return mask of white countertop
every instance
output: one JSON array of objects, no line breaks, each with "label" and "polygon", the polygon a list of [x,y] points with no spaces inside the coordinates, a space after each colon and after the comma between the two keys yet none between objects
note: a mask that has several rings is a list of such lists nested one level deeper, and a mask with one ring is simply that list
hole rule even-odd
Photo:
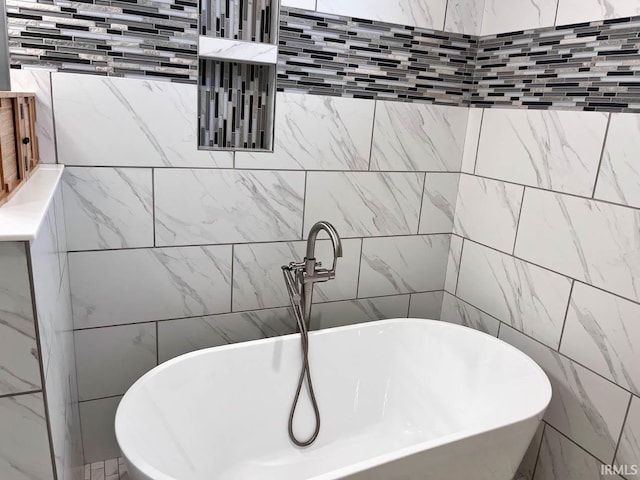
[{"label": "white countertop", "polygon": [[0,206],[0,241],[29,241],[35,239],[39,229],[42,224],[62,176],[64,165],[41,164],[36,171],[4,205]]}]

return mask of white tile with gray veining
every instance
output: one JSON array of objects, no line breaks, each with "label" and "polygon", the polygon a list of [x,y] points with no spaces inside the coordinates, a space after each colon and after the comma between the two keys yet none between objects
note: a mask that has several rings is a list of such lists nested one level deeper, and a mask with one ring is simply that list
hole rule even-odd
[{"label": "white tile with gray veining", "polygon": [[374,103],[370,100],[278,92],[276,99],[275,132],[274,153],[236,152],[236,168],[319,170],[325,169],[336,170],[368,170],[373,125]]},{"label": "white tile with gray veining", "polygon": [[121,456],[115,435],[115,414],[119,403],[122,397],[118,396],[103,399],[80,402],[80,414],[84,451],[84,458],[87,463],[91,463]]},{"label": "white tile with gray veining", "polygon": [[458,276],[464,239],[454,234],[451,235],[450,246],[448,253],[447,267],[446,272],[444,290],[452,294],[455,294],[457,288]]},{"label": "white tile with gray veining", "polygon": [[515,109],[487,109],[484,113],[476,167],[476,174],[497,179],[579,195],[591,197],[595,183],[608,117],[608,113]]},{"label": "white tile with gray veining", "polygon": [[553,26],[554,25],[557,3],[558,0],[521,0],[516,4],[511,0],[485,0],[484,5],[484,13],[482,19],[482,24],[481,35],[489,35],[499,33]]},{"label": "white tile with gray veining", "polygon": [[553,396],[544,418],[546,422],[579,444],[595,456],[606,462],[611,462],[622,427],[625,411],[631,395],[621,388],[545,346],[507,326],[502,324],[499,338],[521,350],[538,363],[548,376],[552,386]]},{"label": "white tile with gray veining", "polygon": [[339,172],[308,172],[307,177],[307,184],[305,202],[304,229],[305,235],[314,223],[325,219],[334,225],[342,237],[351,237],[414,234],[418,232],[418,224],[425,174],[417,173]]},{"label": "white tile with gray veining", "polygon": [[484,109],[474,108],[469,110],[467,126],[465,138],[463,155],[461,168],[461,172],[470,174],[474,173],[481,129],[484,112]]},{"label": "white tile with gray veining", "polygon": [[152,169],[129,168],[69,167],[64,171],[63,184],[68,244],[69,250],[87,250],[141,247],[150,247],[154,245],[153,226]]},{"label": "white tile with gray veining", "polygon": [[34,69],[12,69],[10,71],[11,89],[14,91],[31,92],[35,92],[36,96],[36,109],[37,113],[36,130],[40,158],[40,162],[45,163],[56,163],[56,155],[52,100],[51,72],[46,70]]},{"label": "white tile with gray veining", "polygon": [[419,233],[423,234],[438,233],[451,233],[453,226],[460,175],[456,173],[427,173],[425,183],[420,220]]},{"label": "white tile with gray veining", "polygon": [[54,72],[52,76],[56,134],[59,162],[69,165],[115,166],[232,167],[233,158],[232,153],[224,152],[198,151],[197,146],[197,86],[193,85],[137,79],[70,74]]},{"label": "white tile with gray veining", "polygon": [[83,328],[221,313],[230,311],[231,295],[231,246],[204,246],[194,247],[122,250],[69,253],[69,263],[75,328]]},{"label": "white tile with gray veining", "polygon": [[0,438],[0,478],[10,480],[48,480],[53,478],[52,466],[44,403],[41,393],[0,398],[0,424],[2,428]]},{"label": "white tile with gray veining", "polygon": [[640,347],[635,339],[640,338],[640,305],[620,298],[576,281],[573,289],[560,349],[562,353],[640,396]]},{"label": "white tile with gray veining", "polygon": [[[237,311],[289,306],[290,302],[285,286],[281,266],[286,265],[293,261],[298,262],[302,261],[306,253],[306,242],[284,242],[234,245],[233,311]],[[322,283],[315,283],[313,302],[333,301],[356,298],[361,249],[361,239],[343,239],[343,257],[338,259],[335,279]],[[316,257],[322,264],[322,268],[331,268],[333,259],[332,243],[328,240],[318,240],[316,247]]]},{"label": "white tile with gray veining", "polygon": [[468,113],[468,109],[456,107],[391,101],[376,101],[373,142],[371,148],[371,170],[422,171],[459,171],[462,160]]},{"label": "white tile with gray veining", "polygon": [[626,477],[630,480],[640,480],[640,397],[634,396],[631,402],[628,414],[620,441],[619,448],[616,455],[615,463],[620,466],[625,465],[629,471],[634,464],[637,468],[635,474],[630,474]]},{"label": "white tile with gray veining", "polygon": [[0,242],[0,395],[36,390],[40,388],[41,384],[38,353],[36,341],[36,331],[34,321],[31,292],[25,246],[23,242]]},{"label": "white tile with gray veining", "polygon": [[466,240],[462,255],[457,292],[458,297],[500,320],[553,348],[558,348],[565,313],[569,298],[571,281],[567,278],[510,256]]},{"label": "white tile with gray veining", "polygon": [[123,325],[96,329],[78,330],[74,332],[74,336],[76,355],[83,360],[77,366],[79,397],[81,401],[124,394],[129,387],[146,372],[156,366],[156,323],[142,323],[144,324]]},{"label": "white tile with gray veining", "polygon": [[200,349],[240,342],[296,333],[295,321],[292,312],[287,308],[277,308],[264,310],[220,315],[163,321],[158,323],[159,362],[163,362],[182,354]]},{"label": "white tile with gray veining", "polygon": [[496,319],[449,293],[445,291],[443,299],[441,314],[441,320],[457,324],[462,325],[482,331],[493,336],[497,336],[500,322]]},{"label": "white tile with gray veining", "polygon": [[640,117],[636,114],[612,113],[611,118],[595,192],[595,198],[640,208]]},{"label": "white tile with gray veining", "polygon": [[367,238],[363,239],[362,257],[358,293],[359,298],[440,290],[444,287],[450,238],[450,235],[423,235],[419,236],[386,237],[380,238]]},{"label": "white tile with gray veining", "polygon": [[156,241],[157,246],[211,244],[222,243],[297,240],[301,239],[305,180],[305,172],[184,169],[158,169],[154,174]]},{"label": "white tile with gray veining", "polygon": [[275,65],[277,62],[277,45],[271,43],[257,42],[252,42],[228,38],[200,35],[198,38],[198,56],[201,58],[211,59],[216,61],[235,62],[245,62],[255,64],[271,64]]},{"label": "white tile with gray veining", "polygon": [[640,300],[640,250],[639,246],[640,210],[538,190],[526,189],[515,252],[517,256],[579,280],[636,301]]},{"label": "white tile with gray veining", "polygon": [[552,428],[546,427],[542,442],[534,480],[599,480],[603,479],[622,480],[620,476],[610,475],[601,475],[601,463],[587,452]]},{"label": "white tile with gray veining", "polygon": [[428,292],[411,294],[410,298],[409,317],[412,318],[420,318],[434,320],[439,320],[443,301],[443,291],[436,291],[434,292]]},{"label": "white tile with gray veining", "polygon": [[640,3],[636,0],[559,0],[556,25],[563,25],[615,18],[635,16],[640,15]]},{"label": "white tile with gray veining", "polygon": [[459,33],[473,35],[480,35],[482,25],[482,21],[484,6],[484,0],[449,0],[447,8],[444,30],[447,32]]},{"label": "white tile with gray veining", "polygon": [[311,327],[314,330],[341,326],[393,318],[406,318],[409,307],[410,295],[395,295],[385,297],[324,303],[315,305],[312,312]]},{"label": "white tile with gray veining", "polygon": [[53,204],[55,224],[57,235],[57,246],[59,255],[58,255],[60,266],[60,272],[64,273],[68,265],[67,257],[66,253],[68,252],[68,242],[65,218],[64,199],[63,200],[62,188],[58,188],[53,198]]},{"label": "white tile with gray veining", "polygon": [[447,0],[351,0],[347,2],[340,0],[317,0],[316,4],[318,12],[342,15],[381,21],[424,28],[430,28],[439,30],[443,29]]},{"label": "white tile with gray veining", "polygon": [[461,175],[456,206],[453,232],[461,236],[509,253],[513,251],[524,187],[464,174],[466,175]]}]

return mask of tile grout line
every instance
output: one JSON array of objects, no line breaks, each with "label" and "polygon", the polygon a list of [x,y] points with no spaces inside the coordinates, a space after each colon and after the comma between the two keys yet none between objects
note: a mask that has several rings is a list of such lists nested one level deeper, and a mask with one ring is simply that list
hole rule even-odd
[{"label": "tile grout line", "polygon": [[525,195],[527,189],[526,185],[523,189],[523,191],[521,199],[521,203],[519,211],[518,216],[516,227],[516,232],[514,238],[513,246],[512,251],[512,256],[515,256],[515,249],[516,247],[519,230],[520,225],[521,223],[523,207],[524,203]]},{"label": "tile grout line", "polygon": [[360,253],[358,267],[358,272],[356,288],[356,299],[360,298],[359,297],[359,292],[361,276],[361,270],[362,262],[363,250],[364,238],[361,238]]},{"label": "tile grout line", "polygon": [[[183,248],[204,247],[222,247],[234,245],[236,246],[251,245],[261,245],[289,243],[304,242],[306,239],[294,238],[287,240],[274,240],[241,242],[205,243],[165,245],[154,247],[134,247],[116,248],[100,249],[72,250],[68,252],[73,256],[91,253],[112,252],[146,250],[179,249]],[[340,238],[343,240],[355,240],[363,238],[370,239],[397,238],[401,238],[421,236],[438,236],[451,235],[453,232],[436,232],[426,234],[402,233],[386,235],[364,236],[360,235],[352,236],[344,236]],[[318,242],[325,242],[330,239],[322,238]]]},{"label": "tile grout line", "polygon": [[605,133],[603,138],[603,142],[595,178],[594,185],[592,193],[591,198],[595,200],[595,196],[599,179],[600,177],[601,169],[604,156],[609,133],[610,125],[611,121],[612,113],[609,113],[605,130]]},{"label": "tile grout line", "polygon": [[369,149],[368,167],[367,171],[372,171],[371,168],[373,148],[375,131],[376,118],[377,114],[377,109],[378,99],[374,100],[374,105],[373,118],[371,130],[371,139]]},{"label": "tile grout line", "polygon": [[454,291],[454,296],[458,297],[458,289],[462,264],[463,253],[466,239],[465,237],[461,237],[462,239],[462,243],[461,250],[459,258],[458,269],[456,280],[456,285]]},{"label": "tile grout line", "polygon": [[576,280],[571,278],[571,284],[566,307],[563,319],[563,322],[558,343],[557,351],[560,353],[563,337],[565,331],[568,315],[570,308],[574,287]]},{"label": "tile grout line", "polygon": [[420,235],[421,224],[422,216],[422,212],[425,199],[427,183],[426,185],[427,174],[425,172],[422,184],[422,190],[420,198],[420,203],[418,215],[418,223],[416,233],[416,235]]},{"label": "tile grout line", "polygon": [[305,171],[304,176],[303,202],[302,209],[302,220],[301,222],[302,226],[302,230],[300,240],[304,240],[305,236],[305,220],[307,200],[308,175],[309,176],[307,171]]},{"label": "tile grout line", "polygon": [[630,411],[634,396],[632,392],[629,400],[624,418],[621,426],[621,430],[617,441],[612,460],[610,465],[615,465],[616,459],[625,429]]},{"label": "tile grout line", "polygon": [[474,158],[474,162],[473,171],[472,175],[476,175],[477,166],[480,148],[480,146],[483,124],[484,120],[484,116],[486,109],[482,107],[481,115],[480,124],[478,132],[478,137],[476,143],[476,150]]}]

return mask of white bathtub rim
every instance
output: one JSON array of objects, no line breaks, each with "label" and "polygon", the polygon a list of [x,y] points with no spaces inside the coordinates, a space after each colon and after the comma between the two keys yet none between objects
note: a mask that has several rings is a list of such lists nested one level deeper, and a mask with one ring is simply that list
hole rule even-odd
[{"label": "white bathtub rim", "polygon": [[[551,400],[552,390],[548,377],[541,367],[526,354],[509,344],[493,336],[472,328],[444,321],[415,318],[397,318],[329,328],[310,332],[310,338],[328,334],[337,330],[346,331],[360,328],[374,324],[381,325],[416,323],[437,323],[439,327],[464,330],[469,334],[481,336],[487,341],[500,344],[502,348],[510,349],[530,363],[533,369],[541,374],[546,388],[542,395],[546,399],[543,406],[538,408],[536,412],[528,416],[483,429],[479,428],[465,430],[436,438],[399,449],[312,477],[306,480],[332,480],[356,473],[433,448],[505,428],[534,419],[541,421]],[[179,480],[158,470],[150,464],[140,455],[135,452],[135,443],[129,441],[121,432],[125,430],[121,413],[128,399],[143,387],[147,378],[157,375],[174,364],[195,357],[208,354],[212,350],[221,351],[242,348],[277,341],[282,341],[300,335],[296,333],[279,336],[201,349],[178,356],[157,366],[138,379],[127,391],[120,402],[116,412],[115,423],[115,431],[117,442],[125,459],[146,476],[155,480]]]}]

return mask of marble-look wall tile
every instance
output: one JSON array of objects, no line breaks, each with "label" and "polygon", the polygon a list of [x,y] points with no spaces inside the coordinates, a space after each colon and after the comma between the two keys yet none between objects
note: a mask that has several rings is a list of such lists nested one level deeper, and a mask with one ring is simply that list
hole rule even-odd
[{"label": "marble-look wall tile", "polygon": [[122,396],[101,399],[82,402],[80,404],[80,415],[82,430],[85,462],[91,463],[107,459],[116,458],[121,456],[120,450],[117,443],[114,424],[116,411]]},{"label": "marble-look wall tile", "polygon": [[635,339],[640,338],[640,305],[620,298],[576,281],[573,289],[560,349],[560,352],[640,396],[640,348]]},{"label": "marble-look wall tile", "polygon": [[595,183],[608,117],[607,113],[569,111],[512,109],[487,109],[484,114],[476,168],[476,174],[512,182],[591,197]]},{"label": "marble-look wall tile", "polygon": [[474,173],[482,123],[484,113],[484,109],[474,108],[469,110],[468,120],[465,139],[462,163],[461,168],[461,172],[470,174]]},{"label": "marble-look wall tile", "polygon": [[158,322],[158,347],[159,361],[162,362],[191,351],[234,343],[273,337],[283,335],[291,334],[296,332],[296,323],[290,308],[278,308],[265,310],[201,317]]},{"label": "marble-look wall tile", "polygon": [[304,172],[170,169],[157,169],[154,174],[156,241],[158,246],[268,241],[296,240],[301,239],[305,177]]},{"label": "marble-look wall tile", "polygon": [[152,247],[154,243],[153,224],[152,170],[137,168],[115,168],[69,167],[64,172],[63,183],[66,223],[68,234],[68,249],[76,250],[112,249],[134,247]]},{"label": "marble-look wall tile", "polygon": [[428,292],[413,294],[410,295],[409,318],[420,318],[434,320],[439,320],[443,299],[443,291],[437,291],[435,292]]},{"label": "marble-look wall tile", "polygon": [[[37,310],[37,318],[43,365],[46,371],[48,365],[51,348],[55,338],[58,320],[56,307],[62,278],[63,270],[66,266],[66,250],[60,246],[56,223],[55,206],[51,206],[47,212],[36,238],[30,243],[30,250],[33,278],[33,286]],[[65,260],[61,264],[61,257]]]},{"label": "marble-look wall tile", "polygon": [[391,101],[377,101],[376,105],[373,140],[371,151],[371,170],[430,171],[459,171],[462,159],[468,114],[468,109],[458,107]]},{"label": "marble-look wall tile", "polygon": [[553,395],[549,406],[545,414],[545,421],[580,445],[592,454],[606,462],[611,462],[622,427],[625,411],[630,397],[630,393],[545,346],[507,326],[501,325],[499,338],[516,347],[529,356],[544,369],[552,385]]},{"label": "marble-look wall tile", "polygon": [[406,318],[409,307],[410,295],[395,295],[384,297],[324,303],[315,305],[312,312],[311,325],[311,329],[315,330],[355,324],[378,320],[397,318]]},{"label": "marble-look wall tile", "polygon": [[322,12],[388,22],[425,28],[442,29],[444,25],[444,20],[447,0],[351,0],[347,2],[340,0],[317,0],[317,11]]},{"label": "marble-look wall tile", "polygon": [[230,311],[231,281],[231,246],[195,247],[124,250],[69,253],[69,263],[75,328],[82,328],[222,313]]},{"label": "marble-look wall tile", "polygon": [[487,313],[553,348],[558,348],[565,313],[569,299],[571,281],[567,278],[523,261],[469,241],[465,241],[461,263],[457,296]]},{"label": "marble-look wall tile", "polygon": [[497,319],[487,314],[447,292],[445,292],[443,298],[441,314],[440,316],[441,320],[462,325],[482,331],[493,336],[497,336],[500,323]]},{"label": "marble-look wall tile", "polygon": [[385,237],[381,238],[367,238],[363,239],[362,257],[358,293],[358,298],[442,290],[446,272],[450,235],[423,235],[419,236]]},{"label": "marble-look wall tile", "polygon": [[53,330],[54,334],[49,355],[48,366],[45,373],[47,398],[54,456],[59,479],[74,479],[74,474],[84,465],[78,408],[77,379],[75,364],[75,350],[74,346],[69,277],[69,270],[65,268],[61,285],[56,302],[50,307],[54,312]]},{"label": "marble-look wall tile", "polygon": [[53,211],[57,236],[58,256],[60,266],[60,270],[63,274],[68,265],[67,255],[68,249],[68,243],[65,216],[65,212],[62,188],[59,187],[56,191],[53,198]]},{"label": "marble-look wall tile", "polygon": [[634,396],[631,402],[628,414],[620,441],[619,448],[616,456],[615,463],[620,466],[627,465],[627,470],[631,470],[631,465],[637,466],[635,475],[627,475],[628,480],[640,480],[640,397]]},{"label": "marble-look wall tile", "polygon": [[460,175],[456,173],[427,173],[425,183],[420,220],[419,233],[423,234],[440,233],[451,233],[453,226]]},{"label": "marble-look wall tile", "polygon": [[524,188],[520,186],[464,174],[460,179],[453,232],[459,235],[509,253],[513,251]]},{"label": "marble-look wall tile", "polygon": [[444,290],[452,294],[456,293],[460,263],[464,239],[460,237],[454,234],[455,235],[451,235],[450,246],[448,253],[447,267],[446,272]]},{"label": "marble-look wall tile", "polygon": [[564,25],[606,19],[635,16],[640,15],[640,3],[636,0],[559,0],[556,25]]},{"label": "marble-look wall tile", "polygon": [[156,323],[143,323],[145,324],[125,325],[96,329],[80,330],[74,332],[76,354],[81,360],[77,365],[79,396],[81,401],[124,394],[129,387],[139,378],[157,364],[156,339]]},{"label": "marble-look wall tile", "polygon": [[534,473],[546,425],[544,422],[541,422],[518,468],[515,480],[533,480]]},{"label": "marble-look wall tile", "polygon": [[605,479],[622,480],[620,476],[609,475],[605,476],[601,474],[601,463],[587,452],[552,428],[547,427],[544,434],[534,480],[600,480]]},{"label": "marble-look wall tile", "polygon": [[449,0],[446,13],[445,25],[444,30],[448,32],[460,33],[472,35],[479,35],[481,31],[484,6],[484,0]]},{"label": "marble-look wall tile", "polygon": [[305,236],[314,223],[325,219],[334,225],[342,237],[414,234],[418,232],[418,224],[425,174],[415,173],[392,173],[362,172],[358,173],[308,172],[305,204],[304,227]]},{"label": "marble-look wall tile", "polygon": [[554,25],[557,4],[558,0],[485,0],[481,34],[488,35],[499,33],[530,29],[541,27],[546,27]]},{"label": "marble-look wall tile", "polygon": [[526,189],[515,252],[520,257],[587,283],[636,301],[640,300],[640,249],[638,245],[638,227],[640,223],[640,210],[543,191]]},{"label": "marble-look wall tile", "polygon": [[232,152],[198,151],[197,146],[197,85],[102,76],[53,73],[53,102],[59,163],[70,165],[119,166],[231,167],[233,162]]},{"label": "marble-look wall tile", "polygon": [[31,292],[25,246],[24,242],[0,242],[0,395],[30,391],[39,389],[41,384]]},{"label": "marble-look wall tile", "polygon": [[[611,118],[595,192],[595,198],[640,208],[640,164],[639,160],[640,144],[640,115],[634,114],[613,113]],[[640,10],[640,3],[637,8]]]},{"label": "marble-look wall tile", "polygon": [[279,92],[276,98],[275,134],[274,153],[236,152],[236,168],[291,169],[314,170],[368,170],[373,126],[374,103],[370,100]]},{"label": "marble-look wall tile", "polygon": [[13,91],[30,92],[36,92],[36,107],[37,113],[36,132],[41,163],[56,163],[55,135],[53,117],[51,89],[51,72],[46,70],[36,69],[10,69],[11,88]]},{"label": "marble-look wall tile", "polygon": [[0,423],[1,427],[0,442],[0,478],[8,480],[48,480],[53,478],[52,466],[44,403],[41,393],[0,398]]},{"label": "marble-look wall tile", "polygon": [[[290,302],[284,282],[281,266],[286,265],[293,261],[302,261],[306,253],[306,242],[284,242],[234,245],[233,311],[237,311],[289,306]],[[332,301],[356,298],[361,250],[361,239],[344,239],[342,243],[344,256],[338,259],[335,279],[322,283],[317,283],[314,288],[314,302]],[[316,245],[316,258],[321,261],[323,268],[330,268],[333,260],[332,243],[328,240],[319,240]]]}]

